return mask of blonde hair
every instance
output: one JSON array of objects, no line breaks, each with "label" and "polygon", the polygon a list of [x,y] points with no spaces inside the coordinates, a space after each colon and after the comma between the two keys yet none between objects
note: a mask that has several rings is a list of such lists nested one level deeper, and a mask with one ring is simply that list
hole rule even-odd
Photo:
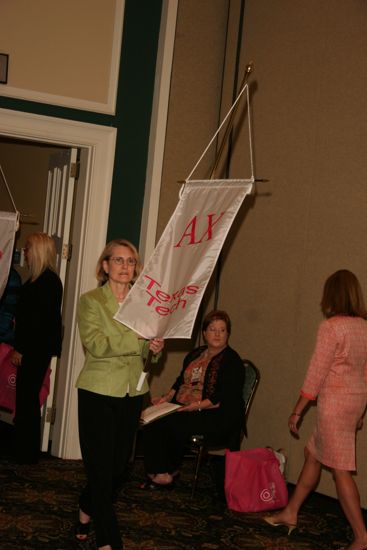
[{"label": "blonde hair", "polygon": [[55,272],[56,272],[56,248],[54,240],[46,233],[37,232],[29,235],[26,242],[26,248],[30,249],[30,254],[27,255],[27,261],[32,281],[36,280],[47,268]]},{"label": "blonde hair", "polygon": [[106,245],[98,260],[96,270],[96,277],[100,286],[104,285],[108,280],[108,275],[105,271],[103,267],[103,262],[109,260],[113,253],[113,249],[117,246],[122,246],[126,247],[130,249],[135,260],[136,260],[136,264],[132,281],[135,282],[142,269],[142,265],[139,254],[136,248],[130,241],[123,239],[115,239],[106,244]]}]

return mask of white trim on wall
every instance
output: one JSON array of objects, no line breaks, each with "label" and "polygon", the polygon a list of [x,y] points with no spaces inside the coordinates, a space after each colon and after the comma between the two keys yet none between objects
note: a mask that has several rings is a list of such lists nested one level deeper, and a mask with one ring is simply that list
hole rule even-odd
[{"label": "white trim on wall", "polygon": [[107,103],[90,101],[85,99],[46,93],[36,90],[23,89],[6,85],[1,86],[1,95],[8,97],[66,107],[108,114],[115,114],[116,110],[116,102],[118,86],[120,58],[124,17],[125,0],[116,0],[116,7],[114,21],[113,39],[111,57],[111,65],[109,79]]},{"label": "white trim on wall", "polygon": [[52,440],[52,454],[62,458],[80,458],[77,419],[77,392],[75,388],[75,380],[84,362],[84,355],[76,325],[76,307],[80,294],[96,286],[95,268],[98,257],[105,244],[107,231],[116,139],[116,128],[89,124],[9,110],[0,109],[0,135],[11,138],[35,141],[79,148],[81,150],[82,162],[81,174],[77,183],[76,204],[74,217],[73,240],[73,258],[68,276],[67,291],[64,297],[64,310],[63,314],[65,327],[62,356],[60,360],[57,393],[57,408]]},{"label": "white trim on wall", "polygon": [[169,102],[170,87],[178,6],[178,0],[164,0],[162,6],[161,24],[158,48],[152,115],[144,198],[139,249],[142,257],[146,262],[154,250],[156,242],[156,237],[163,163]]}]

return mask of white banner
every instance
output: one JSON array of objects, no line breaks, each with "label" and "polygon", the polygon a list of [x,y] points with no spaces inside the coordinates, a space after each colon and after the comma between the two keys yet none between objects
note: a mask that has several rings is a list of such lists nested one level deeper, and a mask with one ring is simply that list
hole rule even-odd
[{"label": "white banner", "polygon": [[4,291],[7,281],[11,264],[14,244],[16,230],[18,221],[17,217],[17,213],[4,212],[0,211],[0,299]]},{"label": "white banner", "polygon": [[168,338],[190,338],[199,306],[226,237],[233,221],[246,195],[251,192],[254,179],[248,180],[192,180],[186,183],[178,204],[151,257],[115,316],[116,320],[129,327],[144,337],[150,339],[155,337]]}]

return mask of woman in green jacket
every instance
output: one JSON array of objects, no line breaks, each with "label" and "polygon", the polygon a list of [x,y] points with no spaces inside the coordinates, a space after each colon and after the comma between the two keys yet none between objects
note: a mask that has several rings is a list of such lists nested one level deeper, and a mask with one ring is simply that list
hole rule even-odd
[{"label": "woman in green jacket", "polygon": [[123,544],[112,504],[121,486],[131,451],[140,416],[143,396],[149,390],[146,380],[140,391],[136,389],[143,367],[143,362],[150,349],[153,353],[153,360],[157,361],[163,346],[163,339],[144,340],[132,330],[115,320],[114,316],[141,270],[141,264],[137,250],[128,240],[114,240],[107,244],[97,263],[97,276],[99,287],[81,296],[78,308],[78,322],[80,335],[85,351],[85,362],[76,384],[78,391],[78,412],[80,445],[87,478],[87,483],[79,499],[79,521],[76,527],[76,539],[87,540],[91,518],[93,521],[99,550],[121,550]]}]

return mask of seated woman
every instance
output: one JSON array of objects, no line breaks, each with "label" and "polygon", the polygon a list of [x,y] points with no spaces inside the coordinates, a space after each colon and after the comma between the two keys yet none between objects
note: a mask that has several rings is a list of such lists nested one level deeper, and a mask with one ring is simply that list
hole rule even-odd
[{"label": "seated woman", "polygon": [[175,383],[166,395],[152,400],[153,404],[172,401],[184,405],[175,412],[145,426],[143,430],[143,444],[145,468],[148,480],[140,487],[144,489],[169,488],[173,487],[173,479],[183,457],[187,443],[193,434],[202,434],[209,445],[226,445],[233,450],[239,447],[239,438],[242,426],[244,405],[242,395],[245,376],[245,369],[238,353],[228,346],[228,341],[231,331],[231,322],[227,312],[215,310],[206,315],[203,322],[202,331],[206,345],[196,348],[184,358],[182,370]]}]

